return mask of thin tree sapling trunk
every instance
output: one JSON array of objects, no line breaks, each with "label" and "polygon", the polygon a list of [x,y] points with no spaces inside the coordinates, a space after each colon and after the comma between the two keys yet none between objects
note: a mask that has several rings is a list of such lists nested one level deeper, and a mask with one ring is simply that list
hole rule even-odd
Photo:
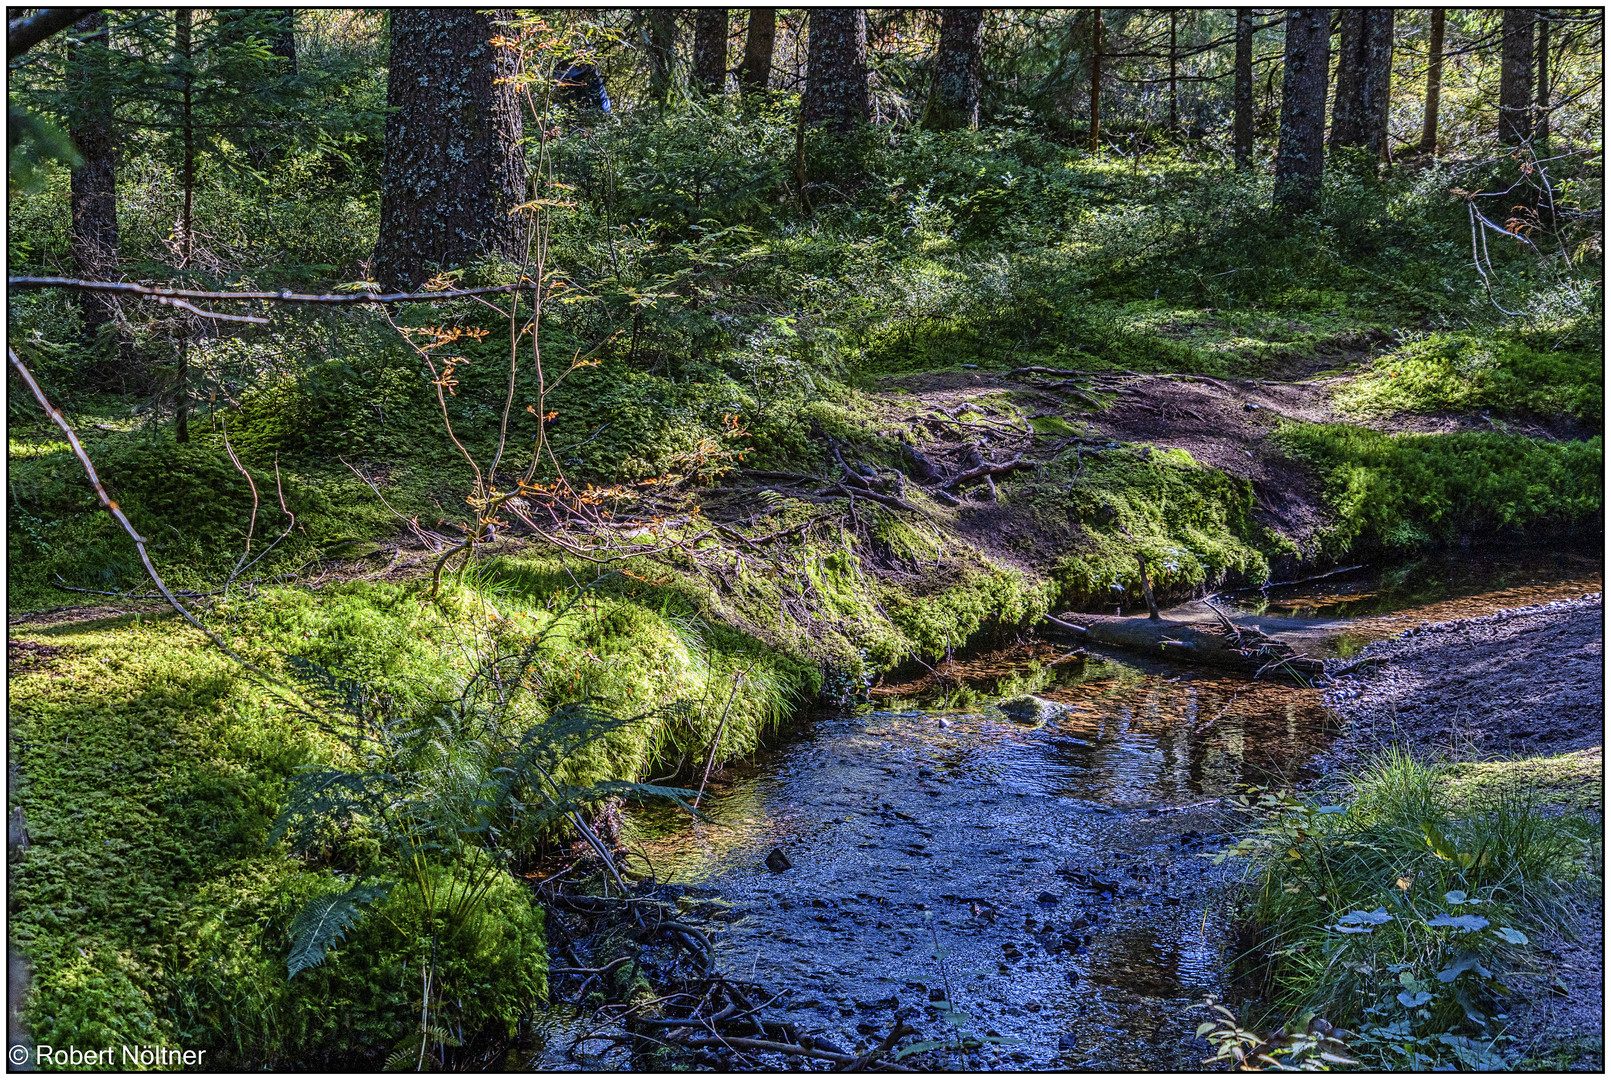
[{"label": "thin tree sapling trunk", "polygon": [[1420,150],[1425,153],[1435,153],[1437,145],[1439,108],[1442,77],[1446,8],[1431,9],[1429,41],[1429,58],[1423,127]]},{"label": "thin tree sapling trunk", "polygon": [[1091,51],[1091,75],[1089,108],[1090,124],[1088,143],[1088,153],[1096,154],[1099,147],[1102,49],[1103,45],[1102,36],[1103,27],[1102,8],[1092,9]]}]

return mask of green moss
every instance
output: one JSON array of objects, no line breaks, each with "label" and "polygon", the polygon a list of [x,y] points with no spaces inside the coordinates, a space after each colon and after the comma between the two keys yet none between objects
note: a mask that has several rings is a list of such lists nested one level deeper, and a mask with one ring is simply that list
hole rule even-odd
[{"label": "green moss", "polygon": [[1456,804],[1477,806],[1513,795],[1518,790],[1532,792],[1540,803],[1556,805],[1579,811],[1599,811],[1603,797],[1603,755],[1600,747],[1544,757],[1520,758],[1454,764],[1450,767],[1444,779],[1450,801]]},{"label": "green moss", "polygon": [[1579,527],[1594,521],[1602,509],[1602,439],[1557,443],[1492,432],[1471,432],[1440,435],[1390,434],[1344,425],[1289,424],[1276,433],[1288,449],[1320,469],[1327,506],[1335,519],[1321,542],[1334,555],[1361,544],[1406,548],[1506,530]]},{"label": "green moss", "polygon": [[1032,479],[1009,489],[1012,501],[1030,506],[1041,535],[1061,537],[1054,550],[1064,551],[1051,570],[1061,606],[1079,607],[1115,603],[1114,582],[1125,586],[1124,602],[1135,602],[1141,597],[1137,552],[1144,556],[1156,591],[1177,593],[1233,575],[1255,583],[1268,578],[1263,531],[1251,522],[1252,490],[1246,481],[1195,463],[1184,450],[1161,451],[1145,445],[1064,456]]},{"label": "green moss", "polygon": [[1033,623],[1048,611],[1052,597],[1048,583],[1033,581],[1019,570],[1000,566],[975,554],[972,558],[955,555],[930,581],[943,581],[947,584],[931,592],[880,585],[879,596],[890,620],[918,655],[935,658],[961,647],[982,630],[1003,631]]},{"label": "green moss", "polygon": [[1557,334],[1438,332],[1414,339],[1377,360],[1367,374],[1347,384],[1338,395],[1339,406],[1365,416],[1399,411],[1422,413],[1483,409],[1510,416],[1523,411],[1545,416],[1568,415],[1593,424],[1603,416],[1602,356],[1595,347],[1556,347]]}]

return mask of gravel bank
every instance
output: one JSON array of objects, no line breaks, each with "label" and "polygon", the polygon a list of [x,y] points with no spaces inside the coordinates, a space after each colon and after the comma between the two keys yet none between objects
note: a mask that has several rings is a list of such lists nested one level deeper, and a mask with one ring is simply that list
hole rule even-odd
[{"label": "gravel bank", "polygon": [[1325,701],[1348,722],[1345,736],[1319,763],[1327,770],[1351,766],[1380,746],[1397,741],[1429,755],[1455,760],[1548,755],[1600,746],[1603,732],[1603,600],[1599,592],[1574,599],[1502,611],[1490,616],[1422,624],[1392,639],[1371,643],[1359,656],[1335,665],[1339,669],[1357,665],[1326,692]]}]

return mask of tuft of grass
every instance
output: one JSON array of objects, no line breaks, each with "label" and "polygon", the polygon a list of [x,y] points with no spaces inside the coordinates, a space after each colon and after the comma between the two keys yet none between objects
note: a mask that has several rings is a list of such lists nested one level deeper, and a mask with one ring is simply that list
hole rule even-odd
[{"label": "tuft of grass", "polygon": [[1602,844],[1598,821],[1581,814],[1544,816],[1537,791],[1493,788],[1476,804],[1456,799],[1448,767],[1423,764],[1398,747],[1381,754],[1352,780],[1352,799],[1330,806],[1269,794],[1258,802],[1275,816],[1229,852],[1254,858],[1252,896],[1246,912],[1259,944],[1250,960],[1270,988],[1271,1009],[1285,1017],[1320,1016],[1355,1033],[1349,1047],[1378,1068],[1429,1068],[1443,1062],[1492,1067],[1493,1049],[1503,1030],[1503,974],[1530,961],[1528,932],[1563,925],[1562,906],[1590,879]]}]

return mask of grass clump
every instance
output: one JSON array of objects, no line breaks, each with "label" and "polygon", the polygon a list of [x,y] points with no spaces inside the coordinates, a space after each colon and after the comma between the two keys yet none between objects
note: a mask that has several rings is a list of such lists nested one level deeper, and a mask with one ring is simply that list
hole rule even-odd
[{"label": "grass clump", "polygon": [[1258,942],[1249,960],[1268,985],[1273,1009],[1287,1018],[1319,1016],[1354,1033],[1349,1049],[1378,1068],[1502,1067],[1504,973],[1527,961],[1528,932],[1561,925],[1562,904],[1588,884],[1601,842],[1599,824],[1584,814],[1544,816],[1537,812],[1536,795],[1525,790],[1496,791],[1476,804],[1453,799],[1447,768],[1423,764],[1396,748],[1379,757],[1351,781],[1354,795],[1345,804],[1321,805],[1266,793],[1257,804],[1275,812],[1272,820],[1227,853],[1253,857],[1253,895],[1245,913]]},{"label": "grass clump", "polygon": [[1467,432],[1434,435],[1388,434],[1348,425],[1288,424],[1275,435],[1291,452],[1320,469],[1325,501],[1335,520],[1319,539],[1328,552],[1339,555],[1353,548],[1403,549],[1524,529],[1563,529],[1587,525],[1599,516],[1603,504],[1601,435],[1582,442],[1550,442],[1494,432]]},{"label": "grass clump", "polygon": [[1394,412],[1431,413],[1482,409],[1508,415],[1524,412],[1544,416],[1571,416],[1587,423],[1598,423],[1603,415],[1602,357],[1587,341],[1557,349],[1554,335],[1536,331],[1529,333],[1480,334],[1472,332],[1437,332],[1414,338],[1375,361],[1369,372],[1348,383],[1338,395],[1340,406],[1359,415],[1380,415]]}]

